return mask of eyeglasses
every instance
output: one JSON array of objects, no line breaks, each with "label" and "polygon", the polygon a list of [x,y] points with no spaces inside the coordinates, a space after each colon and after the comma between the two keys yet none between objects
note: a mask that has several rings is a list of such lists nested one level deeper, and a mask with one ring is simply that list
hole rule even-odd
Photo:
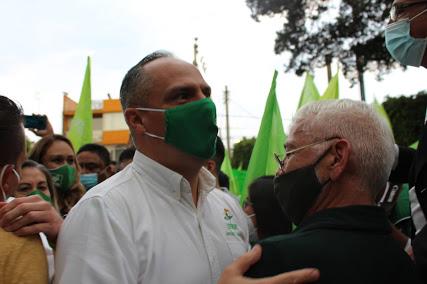
[{"label": "eyeglasses", "polygon": [[274,154],[275,158],[278,163],[280,168],[282,168],[284,165],[286,158],[290,155],[295,153],[306,148],[314,146],[325,142],[330,141],[334,139],[341,139],[341,137],[335,136],[333,137],[327,138],[302,146],[292,150],[286,151],[285,155],[283,159],[280,159],[279,155],[275,153]]},{"label": "eyeglasses", "polygon": [[397,3],[393,5],[390,11],[390,20],[394,22],[395,21],[398,19],[399,14],[401,14],[403,10],[407,9],[413,6],[421,4],[427,5],[427,1],[423,0],[425,1],[420,1],[409,3]]}]

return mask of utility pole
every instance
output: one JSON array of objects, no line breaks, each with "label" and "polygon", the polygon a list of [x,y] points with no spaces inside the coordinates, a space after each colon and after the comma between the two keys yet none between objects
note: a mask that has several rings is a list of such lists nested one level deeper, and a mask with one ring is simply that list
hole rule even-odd
[{"label": "utility pole", "polygon": [[325,60],[327,68],[328,83],[329,81],[330,83],[332,76],[331,66],[332,58],[332,57],[329,53],[327,56],[326,54]]},{"label": "utility pole", "polygon": [[194,51],[193,61],[193,65],[197,67],[198,67],[197,57],[198,55],[198,42],[197,44],[198,39],[196,36],[194,39],[193,51]]},{"label": "utility pole", "polygon": [[364,74],[364,70],[365,60],[363,56],[360,56],[356,55],[356,63],[357,67],[359,84],[360,88],[361,100],[364,101],[366,100],[365,93]]},{"label": "utility pole", "polygon": [[229,91],[227,86],[225,86],[224,95],[224,100],[226,111],[226,135],[227,149],[229,157],[231,158],[230,143],[229,123],[229,111],[228,107],[229,97]]}]

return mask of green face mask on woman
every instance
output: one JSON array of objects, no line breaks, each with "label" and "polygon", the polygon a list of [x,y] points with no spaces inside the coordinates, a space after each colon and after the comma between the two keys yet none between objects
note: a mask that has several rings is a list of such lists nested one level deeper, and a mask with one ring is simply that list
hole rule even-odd
[{"label": "green face mask on woman", "polygon": [[76,180],[76,172],[75,168],[67,164],[63,164],[65,165],[59,167],[55,169],[50,169],[49,172],[51,173],[53,182],[56,188],[60,191],[64,193],[68,191],[75,182]]},{"label": "green face mask on woman", "polygon": [[139,110],[163,112],[165,113],[166,130],[165,137],[163,137],[147,132],[145,134],[152,137],[164,140],[168,144],[172,145],[186,153],[193,155],[202,159],[210,159],[215,155],[216,149],[216,140],[218,129],[216,122],[216,110],[215,105],[210,98],[203,99],[191,102],[169,109],[135,108]]},{"label": "green face mask on woman", "polygon": [[38,195],[39,196],[44,200],[50,203],[52,203],[51,197],[42,192],[41,190],[37,189],[33,191],[26,196]]}]

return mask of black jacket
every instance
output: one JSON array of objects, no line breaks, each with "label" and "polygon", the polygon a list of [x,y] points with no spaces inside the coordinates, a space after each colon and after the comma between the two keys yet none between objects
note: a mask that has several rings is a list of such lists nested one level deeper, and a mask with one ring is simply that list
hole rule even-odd
[{"label": "black jacket", "polygon": [[418,282],[414,266],[408,255],[404,252],[390,235],[390,225],[382,208],[371,206],[349,206],[349,207],[326,209],[306,218],[297,231],[291,234],[273,237],[260,242],[263,249],[262,258],[246,274],[251,277],[262,277],[276,275],[283,272],[304,268],[318,268],[320,272],[320,279],[318,283],[353,283],[361,284],[402,283],[409,284]]}]

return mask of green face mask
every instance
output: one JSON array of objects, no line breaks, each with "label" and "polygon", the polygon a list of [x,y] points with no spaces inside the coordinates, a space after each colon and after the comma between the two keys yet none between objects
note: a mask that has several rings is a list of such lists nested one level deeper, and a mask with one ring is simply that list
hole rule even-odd
[{"label": "green face mask", "polygon": [[44,200],[50,203],[52,203],[51,197],[42,192],[41,190],[37,189],[33,191],[26,196],[38,195],[39,196]]},{"label": "green face mask", "polygon": [[55,169],[51,169],[49,170],[52,176],[53,183],[54,183],[56,187],[59,191],[64,192],[68,191],[75,182],[76,178],[76,172],[75,168],[72,167],[67,164],[64,165],[59,167]]},{"label": "green face mask", "polygon": [[156,138],[163,139],[167,143],[177,148],[186,153],[193,155],[202,159],[210,159],[215,155],[216,147],[216,140],[218,129],[216,122],[216,110],[215,105],[210,98],[203,99],[188,103],[169,109],[137,108],[139,110],[165,112],[165,119],[166,127],[165,137],[158,136],[146,131],[146,135]]}]

